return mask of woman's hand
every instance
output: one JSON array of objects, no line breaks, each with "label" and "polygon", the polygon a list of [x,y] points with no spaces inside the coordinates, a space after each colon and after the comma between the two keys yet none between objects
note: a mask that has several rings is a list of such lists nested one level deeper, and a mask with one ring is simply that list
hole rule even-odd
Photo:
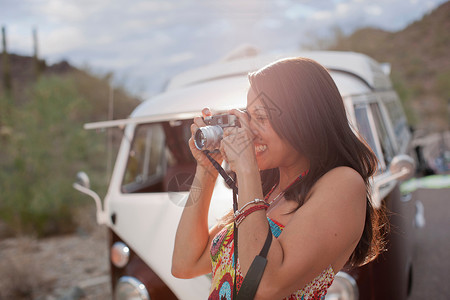
[{"label": "woman's hand", "polygon": [[[191,126],[191,137],[189,140],[189,146],[192,154],[196,160],[198,165],[204,168],[209,171],[211,171],[215,174],[217,172],[209,160],[202,151],[198,150],[195,145],[194,138],[196,131],[201,127],[206,126],[203,119],[204,118],[212,115],[212,114],[209,108],[203,108],[202,113],[203,118],[198,117],[194,117],[194,122]],[[224,159],[220,153],[211,153],[212,158],[214,158],[220,165]]]},{"label": "woman's hand", "polygon": [[236,116],[237,116],[240,122],[241,126],[240,128],[236,127],[232,127],[224,128],[224,134],[223,139],[221,142],[220,151],[222,155],[228,163],[231,169],[232,170],[237,173],[242,170],[249,170],[251,171],[258,170],[255,153],[254,144],[254,135],[250,129],[249,124],[249,118],[247,114],[241,111],[235,109],[228,112]]}]

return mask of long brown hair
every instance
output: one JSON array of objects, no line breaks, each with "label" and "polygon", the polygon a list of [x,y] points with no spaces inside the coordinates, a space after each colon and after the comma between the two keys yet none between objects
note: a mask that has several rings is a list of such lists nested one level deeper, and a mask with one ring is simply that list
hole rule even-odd
[{"label": "long brown hair", "polygon": [[[333,168],[340,166],[348,166],[357,171],[363,177],[366,187],[366,213],[365,226],[360,240],[349,260],[350,265],[362,265],[374,259],[383,248],[382,227],[386,224],[384,211],[372,208],[369,179],[377,171],[377,159],[375,155],[365,142],[359,139],[352,130],[348,121],[342,98],[332,78],[325,68],[313,60],[305,58],[290,58],[277,61],[249,75],[250,84],[270,113],[270,121],[273,128],[280,137],[286,140],[300,153],[309,159],[310,165],[309,173],[303,179],[292,186],[285,192],[285,199],[298,201],[298,210],[306,200],[311,189],[318,179]],[[261,175],[264,194],[279,180],[279,169],[263,170]]]}]

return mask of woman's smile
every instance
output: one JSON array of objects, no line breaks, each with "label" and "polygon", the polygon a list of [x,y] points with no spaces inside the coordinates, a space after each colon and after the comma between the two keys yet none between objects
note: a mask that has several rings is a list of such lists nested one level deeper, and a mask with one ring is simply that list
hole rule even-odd
[{"label": "woman's smile", "polygon": [[268,149],[267,145],[263,144],[255,144],[255,152],[257,156],[260,155]]}]

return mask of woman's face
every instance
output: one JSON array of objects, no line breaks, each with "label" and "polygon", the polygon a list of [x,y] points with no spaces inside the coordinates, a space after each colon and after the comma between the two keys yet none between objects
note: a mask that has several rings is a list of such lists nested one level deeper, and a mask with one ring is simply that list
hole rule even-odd
[{"label": "woman's face", "polygon": [[281,138],[274,130],[270,122],[270,114],[267,108],[252,88],[250,88],[247,97],[247,111],[250,117],[249,125],[251,130],[255,135],[254,140],[255,152],[258,166],[260,170],[264,170],[279,167],[288,167],[298,162],[301,155],[285,140]]}]

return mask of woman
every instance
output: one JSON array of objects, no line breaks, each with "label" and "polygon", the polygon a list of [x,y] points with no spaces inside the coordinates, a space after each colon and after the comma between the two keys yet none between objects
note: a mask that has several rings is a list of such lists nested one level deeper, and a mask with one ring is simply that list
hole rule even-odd
[{"label": "woman", "polygon": [[[197,188],[195,194],[191,192],[189,199],[194,205],[185,205],[176,236],[172,272],[176,277],[187,278],[213,272],[213,282],[209,299],[231,299],[235,277],[238,291],[253,260],[262,248],[270,229],[274,237],[267,256],[268,261],[254,299],[323,299],[337,272],[347,265],[361,265],[375,258],[382,246],[380,232],[381,217],[371,206],[369,190],[369,179],[376,170],[377,162],[375,155],[353,132],[348,123],[342,99],[336,86],[326,69],[313,60],[302,58],[290,58],[275,62],[249,75],[250,87],[247,97],[247,112],[231,111],[241,122],[241,128],[226,128],[219,152],[215,157],[220,163],[224,157],[237,177],[239,210],[237,216],[229,215],[228,219],[208,231],[207,215],[217,173],[203,153],[196,149],[192,137],[189,142],[191,150],[198,163],[194,183]],[[233,223],[238,224],[238,259],[235,273],[233,265]],[[205,125],[202,118],[197,117],[191,127],[192,132]],[[210,111],[206,108],[202,114],[211,115]]]}]

